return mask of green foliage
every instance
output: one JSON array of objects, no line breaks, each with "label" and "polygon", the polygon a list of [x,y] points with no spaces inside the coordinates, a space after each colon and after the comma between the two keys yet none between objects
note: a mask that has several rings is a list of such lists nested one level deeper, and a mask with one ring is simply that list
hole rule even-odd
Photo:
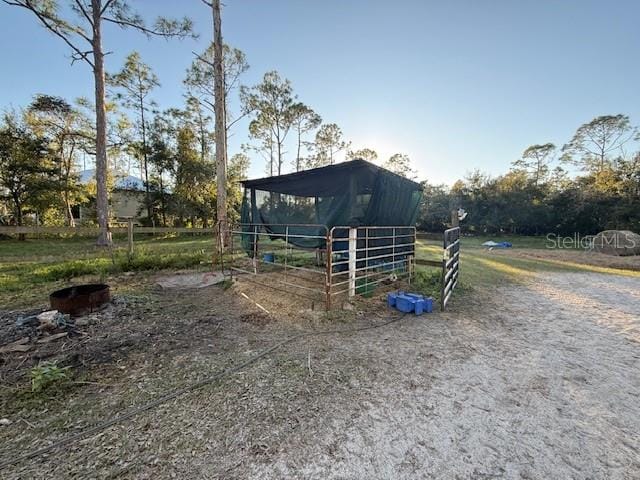
[{"label": "green foliage", "polygon": [[[213,114],[215,113],[214,106],[214,45],[212,42],[207,49],[202,53],[196,56],[187,71],[184,83],[187,88],[189,95],[193,98]],[[223,47],[223,58],[225,85],[225,94],[228,95],[233,89],[237,87],[240,76],[246,72],[249,68],[245,54],[240,50],[225,44]]]},{"label": "green foliage", "polygon": [[356,151],[349,150],[346,155],[346,160],[361,159],[369,162],[374,163],[378,160],[378,155],[376,151],[372,149],[368,148],[363,148]]},{"label": "green foliage", "polygon": [[450,219],[450,213],[453,208],[454,198],[455,193],[453,189],[450,191],[446,185],[432,185],[425,181],[422,183],[423,187],[423,196],[417,221],[417,226],[420,230],[432,232],[440,232],[445,230]]},{"label": "green foliage", "polygon": [[440,269],[419,267],[415,270],[411,288],[412,290],[416,290],[424,295],[433,297],[436,300],[440,298],[441,292],[441,279],[442,275]]},{"label": "green foliage", "polygon": [[314,147],[315,155],[310,161],[309,167],[317,167],[334,164],[336,160],[336,154],[350,147],[350,143],[344,140],[342,131],[336,123],[323,124],[318,130],[316,134]]},{"label": "green foliage", "polygon": [[30,372],[31,382],[31,389],[32,393],[41,393],[68,380],[69,378],[68,367],[58,367],[54,362],[43,362],[38,365],[33,367]]},{"label": "green foliage", "polygon": [[411,167],[411,163],[408,155],[404,154],[396,153],[389,158],[385,163],[384,161],[383,167],[395,173],[410,179],[415,179],[416,173]]},{"label": "green foliage", "polygon": [[268,163],[268,171],[270,175],[281,174],[284,161],[284,143],[295,122],[296,106],[296,98],[290,81],[281,77],[277,71],[269,71],[264,76],[262,82],[249,89],[244,87],[241,91],[241,98],[245,111],[252,112],[253,118],[249,125],[249,134],[252,139],[259,140],[263,150],[269,152]]},{"label": "green foliage", "polygon": [[322,121],[321,117],[308,106],[300,102],[294,104],[291,108],[292,122],[297,134],[297,153],[294,165],[295,167],[295,171],[300,171],[303,167],[303,160],[301,153],[302,145],[307,143],[302,140],[304,134],[318,128]]},{"label": "green foliage", "polygon": [[51,193],[39,203],[38,208],[41,217],[49,220],[48,224],[54,224],[59,223],[51,220],[58,218],[60,224],[64,223],[69,226],[75,226],[72,210],[72,206],[86,201],[86,189],[80,184],[76,169],[80,154],[90,151],[94,148],[92,137],[92,124],[81,105],[71,105],[63,98],[39,93],[25,112],[25,122],[37,137],[46,140],[53,167],[48,175],[51,185]]},{"label": "green foliage", "polygon": [[240,182],[246,180],[250,163],[249,157],[241,152],[232,156],[229,160],[227,171],[227,218],[232,222],[240,220],[240,215],[243,193]]},{"label": "green foliage", "polygon": [[579,127],[570,142],[563,147],[563,161],[579,166],[584,170],[593,173],[597,173],[612,165],[612,155],[617,158],[621,153],[621,148],[636,135],[637,130],[630,125],[630,121],[628,115],[619,114],[599,116]]},{"label": "green foliage", "polygon": [[532,145],[525,150],[520,158],[512,163],[513,167],[517,170],[521,170],[532,175],[533,181],[537,186],[540,181],[544,181],[550,171],[548,166],[556,149],[555,145],[551,143],[547,143],[542,145]]},{"label": "green foliage", "polygon": [[123,107],[135,113],[137,130],[139,134],[138,140],[130,141],[128,146],[130,153],[140,161],[140,169],[144,182],[145,193],[145,203],[148,219],[153,218],[153,213],[149,177],[149,159],[150,153],[148,133],[149,118],[157,105],[150,97],[152,91],[160,85],[159,80],[149,65],[143,62],[138,52],[132,52],[127,57],[121,71],[113,75],[108,75],[107,80],[117,91],[115,98],[120,101]]},{"label": "green foliage", "polygon": [[21,118],[16,113],[6,113],[0,128],[0,197],[11,203],[15,221],[17,225],[23,225],[23,218],[26,208],[36,208],[40,203],[45,203],[56,192],[56,184],[50,179],[56,170],[45,138],[39,137],[23,123]]},{"label": "green foliage", "polygon": [[205,224],[208,218],[214,218],[216,193],[215,172],[215,165],[209,160],[203,160],[197,151],[195,134],[189,127],[183,126],[178,132],[175,159],[176,168],[174,194],[175,198],[175,213],[180,218],[200,217]]},{"label": "green foliage", "polygon": [[640,155],[636,154],[630,160],[621,160],[572,179],[559,167],[552,170],[550,175],[542,175],[539,169],[516,169],[493,179],[479,172],[473,172],[450,188],[423,183],[423,201],[418,219],[418,228],[429,231],[441,231],[449,226],[452,210],[463,207],[469,214],[462,224],[465,232],[477,235],[492,234],[544,235],[548,233],[567,235],[578,233],[583,235],[594,234],[607,229],[623,229],[640,231]]}]

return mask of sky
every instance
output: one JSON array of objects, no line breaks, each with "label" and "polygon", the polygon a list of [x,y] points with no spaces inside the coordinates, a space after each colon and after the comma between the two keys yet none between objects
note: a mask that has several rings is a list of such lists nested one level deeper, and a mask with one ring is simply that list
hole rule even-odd
[{"label": "sky", "polygon": [[[552,142],[561,147],[582,124],[599,115],[625,113],[635,126],[640,124],[640,27],[640,2],[619,0],[475,0],[442,1],[420,0],[224,0],[223,33],[225,42],[245,52],[250,68],[240,83],[254,86],[267,71],[275,70],[291,81],[298,98],[318,112],[325,122],[338,124],[354,149],[367,147],[376,150],[383,161],[395,152],[409,155],[420,180],[450,184],[476,168],[495,176],[507,171],[511,163],[530,144]],[[0,4],[0,108],[26,106],[37,92],[72,98],[93,95],[93,78],[88,66],[79,62],[71,66],[69,48],[38,25],[28,11]],[[185,70],[197,53],[205,49],[212,35],[211,13],[200,0],[131,0],[130,4],[149,20],[158,15],[191,17],[200,38],[181,40],[148,39],[138,33],[105,26],[104,43],[107,71],[117,72],[127,54],[135,49],[155,71],[162,85],[153,95],[162,109],[183,104]],[[246,121],[235,126],[229,141],[229,155],[239,152],[241,144],[248,142]],[[264,160],[253,156],[250,177],[264,176]],[[289,147],[288,164],[294,159],[294,149]],[[238,109],[234,99],[230,110]]]}]

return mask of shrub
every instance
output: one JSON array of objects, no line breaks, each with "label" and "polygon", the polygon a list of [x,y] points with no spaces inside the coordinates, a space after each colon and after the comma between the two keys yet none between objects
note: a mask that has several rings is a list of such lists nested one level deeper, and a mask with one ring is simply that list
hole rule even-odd
[{"label": "shrub", "polygon": [[65,381],[69,378],[68,371],[69,367],[58,367],[54,362],[44,362],[31,369],[31,391],[34,393],[40,393],[54,385],[59,384]]},{"label": "shrub", "polygon": [[432,269],[416,269],[413,281],[413,287],[421,293],[438,299],[440,297],[441,283],[441,279],[442,275],[440,270]]}]

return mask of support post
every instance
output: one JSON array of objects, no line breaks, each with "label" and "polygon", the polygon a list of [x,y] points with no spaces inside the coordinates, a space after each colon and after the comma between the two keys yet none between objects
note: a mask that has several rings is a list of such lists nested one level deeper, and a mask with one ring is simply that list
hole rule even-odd
[{"label": "support post", "polygon": [[458,211],[457,209],[451,211],[451,228],[454,228],[459,226],[459,220]]},{"label": "support post", "polygon": [[349,297],[355,296],[356,290],[356,280],[357,238],[357,228],[350,227],[349,230],[349,251],[348,249],[349,257],[348,263],[349,271]]},{"label": "support post", "polygon": [[128,255],[130,259],[132,258],[134,251],[134,244],[133,227],[134,229],[133,222],[133,218],[129,217],[127,220],[128,245]]},{"label": "support post", "polygon": [[258,252],[258,226],[254,224],[254,229],[253,236],[254,234],[253,251],[253,257],[252,262],[253,264],[254,274],[257,274],[257,266],[258,258],[257,260]]},{"label": "support post", "polygon": [[333,229],[329,230],[327,227],[326,240],[326,246],[325,244],[326,252],[326,277],[325,281],[326,285],[325,288],[326,294],[325,305],[326,311],[330,311],[331,307],[331,300],[332,278],[333,271],[332,256],[332,236]]},{"label": "support post", "polygon": [[284,270],[284,275],[285,281],[287,278],[288,255],[289,253],[289,227],[287,224],[285,231],[285,249]]}]

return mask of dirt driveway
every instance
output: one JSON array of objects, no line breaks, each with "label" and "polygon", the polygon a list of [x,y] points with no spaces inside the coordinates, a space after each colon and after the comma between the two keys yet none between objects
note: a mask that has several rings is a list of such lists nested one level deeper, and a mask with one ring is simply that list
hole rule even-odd
[{"label": "dirt driveway", "polygon": [[367,370],[350,374],[354,395],[348,402],[337,405],[329,415],[298,434],[267,463],[252,463],[250,471],[255,477],[340,478],[404,478],[625,479],[640,478],[640,287],[639,279],[605,275],[562,273],[541,276],[526,286],[508,287],[494,294],[495,304],[488,300],[464,308],[465,315],[452,313],[436,318],[407,319],[385,330],[368,332],[338,343],[335,348],[348,348],[351,355],[368,358]]},{"label": "dirt driveway", "polygon": [[[181,398],[65,450],[0,473],[7,478],[251,478],[378,479],[403,478],[482,479],[635,479],[640,477],[640,278],[588,273],[544,273],[525,285],[507,285],[499,291],[476,292],[463,303],[458,299],[450,313],[419,317],[409,316],[387,326],[357,333],[320,336],[291,343],[271,356],[222,382]],[[274,326],[268,342],[255,342],[256,332],[268,332],[275,324],[270,324],[250,333],[251,341],[245,341],[241,330],[232,331],[244,356],[255,352],[291,331]],[[182,353],[179,365],[206,369],[214,364],[197,348],[191,356]],[[386,320],[390,314],[382,307],[379,314],[362,316],[353,321],[363,326]],[[230,335],[223,323],[217,334]]]}]

